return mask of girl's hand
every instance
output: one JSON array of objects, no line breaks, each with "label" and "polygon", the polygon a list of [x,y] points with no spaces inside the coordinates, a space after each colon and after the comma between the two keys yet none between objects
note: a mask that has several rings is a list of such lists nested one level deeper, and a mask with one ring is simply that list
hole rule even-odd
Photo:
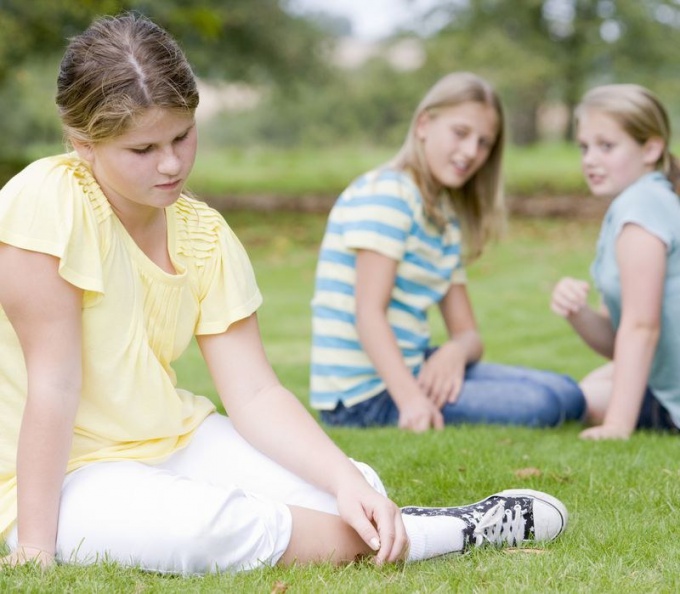
[{"label": "girl's hand", "polygon": [[444,429],[444,420],[440,409],[429,399],[425,395],[421,393],[417,397],[411,398],[409,402],[399,408],[399,420],[398,424],[399,428],[409,430],[417,433],[426,431],[432,428],[439,430]]},{"label": "girl's hand", "polygon": [[0,569],[15,567],[29,563],[33,563],[44,569],[54,564],[54,555],[45,550],[29,546],[20,546],[12,553],[0,558]]},{"label": "girl's hand", "polygon": [[378,565],[388,562],[395,562],[404,559],[409,543],[400,510],[395,503],[372,488],[364,479],[343,486],[337,496],[338,511],[340,515],[376,553],[374,560]]},{"label": "girl's hand", "polygon": [[597,426],[591,427],[582,431],[579,435],[580,439],[591,440],[612,440],[610,439],[626,440],[630,437],[633,431],[626,427],[605,424]]},{"label": "girl's hand", "polygon": [[417,379],[419,386],[439,410],[448,402],[455,402],[460,392],[463,382],[466,364],[466,354],[459,344],[454,341],[450,340],[437,349],[423,364]]},{"label": "girl's hand", "polygon": [[587,304],[587,298],[589,290],[589,282],[568,277],[564,277],[558,282],[553,291],[550,307],[553,312],[562,317],[568,318],[580,312]]}]

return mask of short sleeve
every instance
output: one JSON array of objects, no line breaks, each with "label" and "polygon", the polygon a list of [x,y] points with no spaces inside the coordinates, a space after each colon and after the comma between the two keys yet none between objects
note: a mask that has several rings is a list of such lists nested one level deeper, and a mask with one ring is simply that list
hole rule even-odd
[{"label": "short sleeve", "polygon": [[95,195],[102,192],[81,161],[75,157],[64,155],[57,157],[49,157],[35,162],[11,179],[0,191],[0,241],[23,249],[52,255],[59,259],[59,274],[70,283],[86,291],[103,293],[102,257],[97,222],[97,202],[104,197]]},{"label": "short sleeve", "polygon": [[409,236],[414,218],[415,186],[405,178],[405,174],[391,171],[378,172],[377,177],[372,174],[356,180],[343,194],[337,204],[339,222],[345,246],[350,249],[365,249],[374,251],[398,261],[402,259],[406,250],[406,242]]},{"label": "short sleeve", "polygon": [[467,272],[461,260],[454,270],[453,270],[451,278],[452,284],[467,284]]},{"label": "short sleeve", "polygon": [[183,198],[176,204],[179,222],[179,252],[196,272],[198,280],[197,297],[199,304],[199,314],[195,329],[197,335],[222,333],[233,323],[254,313],[263,302],[251,263],[242,244],[219,212],[200,201]]},{"label": "short sleeve", "polygon": [[666,184],[661,174],[656,172],[643,178],[617,199],[613,212],[614,218],[613,222],[615,235],[617,238],[626,224],[636,224],[661,240],[669,251],[673,246],[674,238],[677,231],[674,226],[677,219],[678,199]]}]

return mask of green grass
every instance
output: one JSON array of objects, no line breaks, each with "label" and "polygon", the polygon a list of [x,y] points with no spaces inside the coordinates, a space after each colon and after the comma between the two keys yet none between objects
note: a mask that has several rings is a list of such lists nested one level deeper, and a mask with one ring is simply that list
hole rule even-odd
[{"label": "green grass", "polygon": [[[393,156],[395,149],[352,145],[339,145],[326,148],[282,150],[272,148],[220,149],[205,146],[200,149],[191,180],[191,187],[201,196],[246,196],[254,194],[285,197],[308,196],[336,196],[356,174],[382,164]],[[507,146],[506,155],[505,176],[508,195],[516,196],[549,195],[584,195],[586,190],[580,170],[579,154],[575,145],[542,143],[532,147]]]},{"label": "green grass", "polygon": [[314,195],[336,195],[359,172],[377,165],[392,157],[390,151],[373,147],[351,146],[336,146],[323,149],[277,149],[268,147],[239,149],[220,149],[209,147],[200,149],[190,181],[191,187],[201,196],[211,196],[265,194],[284,197]]},{"label": "green grass", "polygon": [[505,161],[504,168],[506,180],[506,190],[509,195],[518,196],[549,195],[568,195],[581,196],[587,194],[587,190],[580,167],[580,155],[575,144],[565,143],[540,143],[532,146],[524,147],[508,145],[505,152]]},{"label": "green grass", "polygon": [[[423,563],[376,568],[367,562],[336,569],[329,566],[263,569],[245,574],[186,578],[159,576],[109,565],[87,568],[61,566],[43,575],[29,566],[0,573],[0,592],[130,592],[143,593],[254,592],[266,594],[287,585],[289,593],[344,592],[410,593],[415,592],[678,592],[680,588],[680,542],[675,519],[680,500],[680,465],[677,454],[677,438],[640,432],[626,442],[583,442],[577,439],[579,428],[576,424],[549,431],[507,427],[458,427],[416,436],[392,428],[368,430],[337,429],[328,431],[350,456],[369,462],[378,470],[398,504],[464,504],[509,486],[548,490],[564,501],[570,512],[570,528],[554,543],[517,550],[484,549]],[[470,268],[470,288],[490,360],[554,368],[579,377],[601,361],[582,347],[564,322],[548,311],[551,286],[563,274],[586,276],[597,232],[597,223],[533,220],[512,222],[507,237]],[[281,379],[306,403],[310,324],[309,312],[316,252],[325,221],[323,216],[276,213],[233,213],[227,217],[251,255],[265,299],[259,315],[266,348]],[[214,392],[194,346],[177,366],[181,384],[214,398]],[[537,469],[533,476],[521,479],[520,469]]]}]

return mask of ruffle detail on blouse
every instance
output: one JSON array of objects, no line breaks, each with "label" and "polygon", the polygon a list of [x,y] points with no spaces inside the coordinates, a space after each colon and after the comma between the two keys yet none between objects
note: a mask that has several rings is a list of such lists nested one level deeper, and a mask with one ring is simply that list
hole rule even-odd
[{"label": "ruffle detail on blouse", "polygon": [[195,330],[196,334],[209,334],[223,332],[235,321],[249,316],[260,306],[262,299],[250,261],[244,248],[232,230],[219,212],[202,202],[183,196],[174,204],[176,252],[178,257],[189,270],[193,270],[198,282],[196,297],[200,305],[200,311]]},{"label": "ruffle detail on blouse", "polygon": [[113,213],[110,204],[104,194],[94,177],[88,164],[73,154],[63,156],[63,164],[72,171],[73,176],[92,207],[92,211],[98,224],[111,217]]},{"label": "ruffle detail on blouse", "polygon": [[182,195],[174,206],[176,214],[177,253],[191,261],[199,269],[205,267],[210,259],[215,257],[219,249],[220,238],[222,231],[226,224],[221,214],[202,202]]}]

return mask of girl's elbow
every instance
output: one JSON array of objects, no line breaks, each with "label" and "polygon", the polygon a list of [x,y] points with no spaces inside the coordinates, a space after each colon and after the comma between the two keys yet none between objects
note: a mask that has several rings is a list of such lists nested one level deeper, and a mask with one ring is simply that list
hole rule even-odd
[{"label": "girl's elbow", "polygon": [[480,333],[476,330],[471,333],[470,339],[469,354],[468,359],[469,357],[470,362],[476,362],[482,359],[485,349],[485,345]]},{"label": "girl's elbow", "polygon": [[650,344],[655,345],[659,339],[661,331],[660,321],[656,319],[649,320],[643,319],[636,320],[630,320],[626,323],[622,323],[620,330],[621,332]]},{"label": "girl's elbow", "polygon": [[357,327],[357,331],[360,333],[368,331],[376,320],[382,319],[387,320],[387,314],[385,308],[367,306],[367,304],[356,308],[355,317],[355,323]]},{"label": "girl's elbow", "polygon": [[473,354],[473,361],[476,362],[482,359],[484,354],[485,348],[484,342],[480,340],[477,348]]},{"label": "girl's elbow", "polygon": [[661,328],[660,324],[660,320],[655,318],[653,319],[642,319],[635,321],[633,328],[637,331],[646,334],[653,337],[657,337],[660,333]]}]

